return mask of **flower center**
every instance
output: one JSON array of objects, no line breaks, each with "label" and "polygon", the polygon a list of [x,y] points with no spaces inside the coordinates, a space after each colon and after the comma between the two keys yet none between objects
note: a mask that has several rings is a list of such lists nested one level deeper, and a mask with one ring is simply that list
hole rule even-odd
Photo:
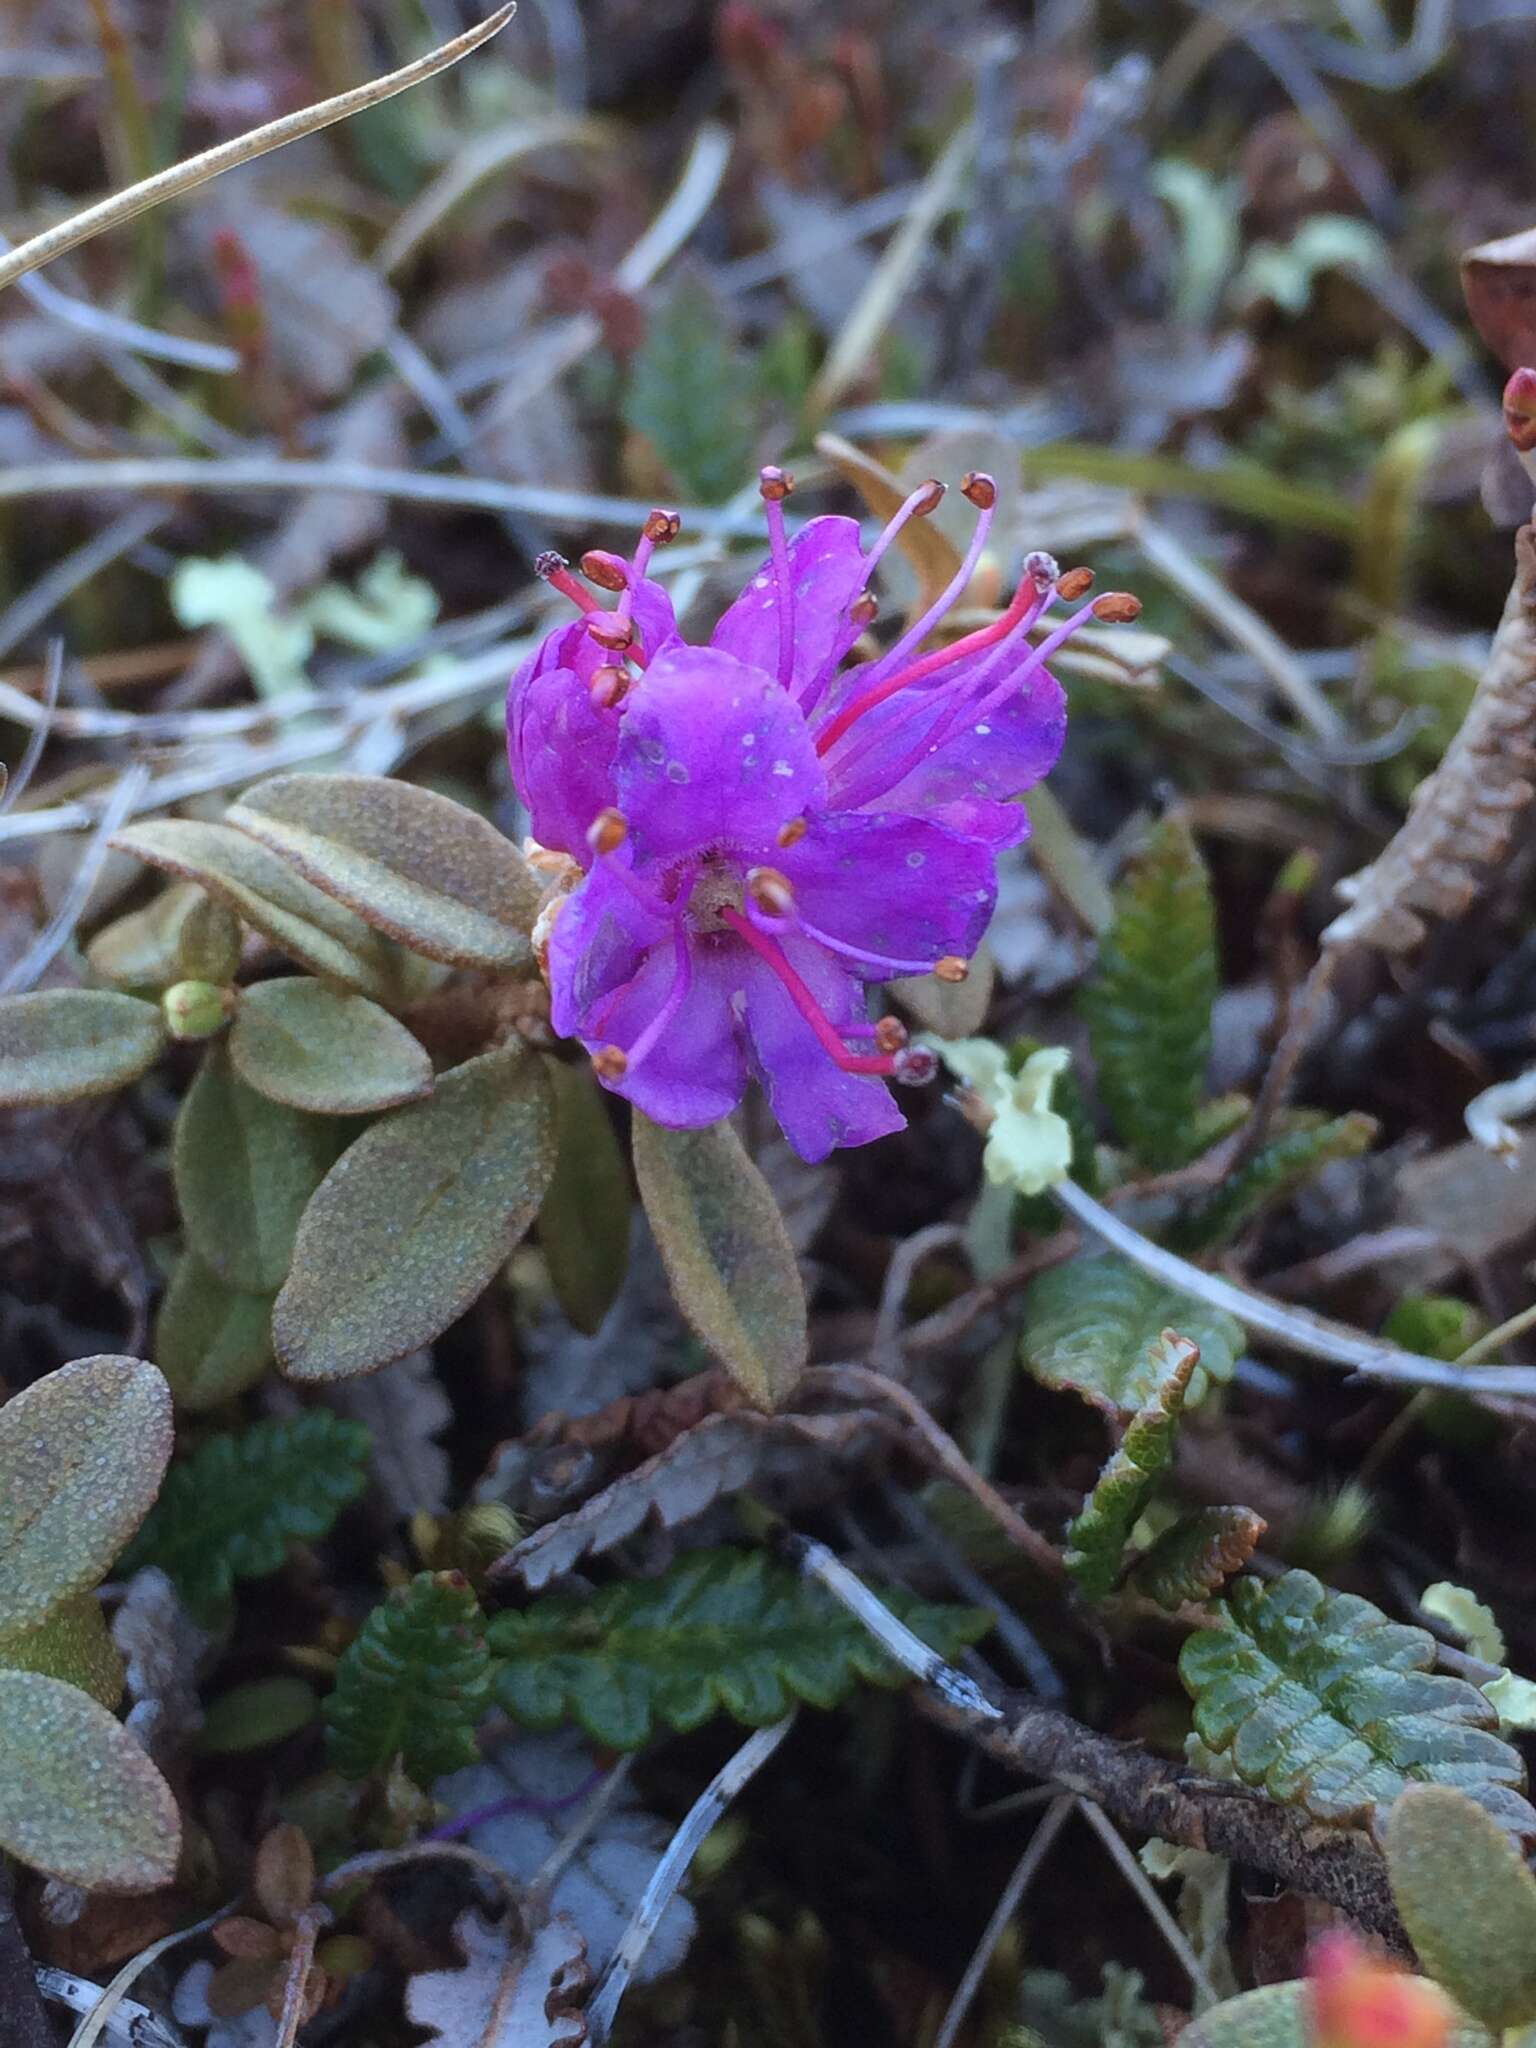
[{"label": "flower center", "polygon": [[724,912],[729,909],[739,912],[743,909],[744,887],[741,869],[727,864],[719,854],[706,856],[687,902],[686,917],[694,931],[701,934],[729,929]]}]

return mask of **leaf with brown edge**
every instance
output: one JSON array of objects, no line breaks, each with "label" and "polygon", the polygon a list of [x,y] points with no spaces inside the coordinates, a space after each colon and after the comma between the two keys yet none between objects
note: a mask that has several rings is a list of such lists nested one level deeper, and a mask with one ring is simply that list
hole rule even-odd
[{"label": "leaf with brown edge", "polygon": [[278,855],[309,882],[345,905],[381,932],[429,958],[464,967],[505,970],[524,966],[532,959],[529,935],[543,892],[515,847],[484,819],[449,799],[406,782],[371,776],[298,774],[277,777],[251,789],[230,812],[230,822]]},{"label": "leaf with brown edge", "polygon": [[37,1672],[0,1671],[0,1846],[38,1871],[93,1890],[146,1892],[172,1880],[180,1853],[180,1820],[174,1796],[158,1770],[132,1736],[106,1709],[74,1685]]},{"label": "leaf with brown edge", "polygon": [[0,1408],[0,1633],[36,1628],[60,1602],[93,1587],[103,1578],[154,1502],[172,1447],[171,1397],[164,1378],[153,1364],[133,1357],[105,1355],[75,1361],[33,1383]]},{"label": "leaf with brown edge", "polygon": [[308,1381],[341,1379],[379,1367],[433,1340],[479,1297],[531,1223],[554,1170],[554,1108],[544,1064],[521,1043],[480,1056],[440,1077],[432,1097],[381,1117],[337,1160],[302,1217],[289,1275],[273,1311],[273,1333],[279,1364],[291,1378]]},{"label": "leaf with brown edge", "polygon": [[176,819],[143,821],[122,829],[111,844],[163,871],[200,884],[281,951],[314,974],[384,1002],[401,1001],[412,993],[406,981],[407,965],[364,921],[312,886],[258,842],[224,825]]},{"label": "leaf with brown edge", "polygon": [[137,1079],[156,1061],[169,1038],[157,1006],[115,991],[60,988],[0,999],[0,1107],[40,1106],[110,1093]]},{"label": "leaf with brown edge", "polygon": [[1165,1531],[1134,1565],[1126,1581],[1129,1589],[1172,1611],[1189,1602],[1200,1602],[1219,1590],[1224,1581],[1245,1564],[1268,1527],[1263,1518],[1242,1506],[1211,1506],[1186,1514]]},{"label": "leaf with brown edge", "polygon": [[575,1328],[590,1335],[600,1327],[622,1284],[628,1263],[631,1196],[627,1163],[598,1086],[589,1071],[550,1058],[547,1063],[557,1109],[558,1156],[555,1171],[539,1213],[539,1237],[560,1307]]},{"label": "leaf with brown edge", "polygon": [[432,1061],[417,1039],[388,1012],[361,995],[337,992],[307,977],[287,977],[259,983],[243,992],[229,1039],[230,1057],[237,1072],[251,1088],[268,1099],[315,1115],[370,1115],[431,1093],[433,1083]]},{"label": "leaf with brown edge", "polygon": [[633,1126],[633,1156],[642,1199],[680,1311],[749,1398],[765,1409],[775,1408],[794,1392],[807,1358],[806,1306],[794,1250],[770,1189],[728,1122],[682,1132],[656,1125],[637,1110]]},{"label": "leaf with brown edge", "polygon": [[285,1280],[301,1213],[336,1157],[340,1141],[337,1125],[270,1101],[247,1086],[233,1069],[227,1046],[220,1042],[209,1049],[177,1116],[173,1149],[173,1171],[178,1202],[191,1246],[229,1287],[248,1293],[271,1293]]}]

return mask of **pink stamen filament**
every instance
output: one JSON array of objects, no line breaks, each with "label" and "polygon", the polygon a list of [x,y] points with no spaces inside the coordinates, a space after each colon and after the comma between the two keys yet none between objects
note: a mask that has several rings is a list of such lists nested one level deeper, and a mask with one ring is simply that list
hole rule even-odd
[{"label": "pink stamen filament", "polygon": [[567,565],[544,572],[544,579],[549,585],[572,602],[584,613],[596,612],[602,608],[595,596],[579,582]]},{"label": "pink stamen filament", "polygon": [[923,975],[931,972],[934,962],[901,959],[859,948],[840,940],[811,924],[798,914],[785,918],[770,918],[753,906],[748,912],[757,928],[773,933],[796,930],[829,950],[858,963],[869,966],[884,975]]},{"label": "pink stamen filament", "polygon": [[970,585],[990,532],[995,515],[995,501],[980,508],[965,556],[949,583],[928,608],[873,665],[875,671],[883,672],[889,668],[898,668],[938,625]]},{"label": "pink stamen filament", "polygon": [[889,1076],[896,1072],[894,1058],[888,1054],[864,1055],[850,1053],[838,1032],[800,975],[796,972],[776,940],[756,928],[743,914],[725,906],[719,915],[752,948],[779,979],[797,1009],[836,1065],[848,1073]]},{"label": "pink stamen filament", "polygon": [[839,712],[815,739],[817,755],[824,756],[857,720],[902,689],[975,654],[980,653],[1009,637],[1020,624],[1028,625],[1039,616],[1052,594],[1049,589],[1042,591],[1032,577],[1025,574],[1006,611],[990,625],[980,629],[867,686]]},{"label": "pink stamen filament", "polygon": [[764,497],[764,508],[770,543],[770,553],[778,599],[778,657],[777,676],[781,685],[788,690],[793,676],[794,640],[794,598],[782,498]]},{"label": "pink stamen filament", "polygon": [[679,1012],[688,994],[692,979],[692,956],[686,917],[679,916],[673,926],[674,970],[669,991],[656,1013],[628,1051],[628,1071],[632,1071],[653,1049]]},{"label": "pink stamen filament", "polygon": [[[862,558],[858,592],[867,588],[874,570],[905,527],[923,506],[935,503],[934,486],[931,480],[910,493]],[[856,622],[851,630],[840,635],[831,653],[803,692],[799,701],[807,716],[815,709],[830,681],[865,629]]]},{"label": "pink stamen filament", "polygon": [[[992,649],[969,676],[951,678],[946,686],[913,693],[913,701],[848,747],[832,768],[841,789],[845,789],[860,767],[873,753],[888,754],[892,737],[914,721],[938,711],[930,728],[930,740],[947,722],[955,705],[963,708],[976,699],[998,673],[1014,659],[1019,643],[1025,640],[1055,596],[1049,588],[1024,605],[1008,631],[996,638],[996,630],[1003,620],[968,637],[971,653]],[[994,635],[990,642],[983,641],[983,634]]]}]

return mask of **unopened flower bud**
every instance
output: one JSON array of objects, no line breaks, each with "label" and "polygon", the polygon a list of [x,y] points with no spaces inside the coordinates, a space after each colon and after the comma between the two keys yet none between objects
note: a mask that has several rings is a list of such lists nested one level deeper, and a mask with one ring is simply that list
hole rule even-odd
[{"label": "unopened flower bud", "polygon": [[787,877],[770,866],[755,866],[748,870],[746,877],[746,890],[758,908],[767,914],[780,919],[792,916],[795,910],[795,899],[793,889]]},{"label": "unopened flower bud", "polygon": [[1058,596],[1065,602],[1071,603],[1086,595],[1094,580],[1094,572],[1086,567],[1078,567],[1067,571],[1058,579],[1056,587]]},{"label": "unopened flower bud", "polygon": [[1112,624],[1129,624],[1139,617],[1142,610],[1141,601],[1132,594],[1124,592],[1108,592],[1095,599],[1092,608],[1094,617],[1103,623]]},{"label": "unopened flower bud", "polygon": [[210,1038],[223,1028],[229,1016],[230,998],[226,990],[206,981],[189,980],[177,983],[166,990],[161,999],[162,1012],[171,1035],[179,1040],[194,1041]]},{"label": "unopened flower bud", "polygon": [[968,977],[970,971],[968,962],[960,956],[942,956],[935,964],[932,971],[939,981],[951,984],[962,984]]},{"label": "unopened flower bud", "polygon": [[891,1055],[903,1051],[909,1043],[909,1032],[900,1019],[887,1014],[879,1019],[874,1028],[875,1043],[881,1053]]},{"label": "unopened flower bud", "polygon": [[613,807],[606,807],[597,814],[587,831],[587,841],[594,854],[601,857],[617,850],[628,836],[628,823],[622,813]]},{"label": "unopened flower bud", "polygon": [[797,817],[788,821],[778,829],[776,836],[778,845],[787,851],[805,837],[808,827],[807,820],[803,817]]},{"label": "unopened flower bud", "polygon": [[675,511],[659,508],[649,512],[643,526],[643,534],[655,546],[668,545],[678,537],[681,525],[680,515]]},{"label": "unopened flower bud", "polygon": [[971,504],[981,510],[990,510],[995,506],[997,497],[997,485],[994,477],[987,472],[971,471],[964,476],[960,486],[961,492]]},{"label": "unopened flower bud", "polygon": [[849,609],[850,620],[862,629],[872,625],[878,615],[878,601],[873,591],[865,590],[856,597]]},{"label": "unopened flower bud", "polygon": [[613,1082],[622,1080],[628,1069],[628,1056],[618,1047],[609,1045],[601,1048],[591,1056],[591,1064],[594,1072],[600,1081]]},{"label": "unopened flower bud", "polygon": [[632,645],[635,637],[633,622],[620,614],[598,611],[587,614],[584,622],[586,630],[597,644],[613,652],[623,652]]},{"label": "unopened flower bud", "polygon": [[914,516],[925,517],[930,516],[938,507],[946,493],[946,485],[938,479],[930,479],[920,488],[923,494],[914,507]]},{"label": "unopened flower bud", "polygon": [[1527,453],[1536,448],[1536,369],[1522,367],[1515,370],[1508,380],[1503,393],[1503,419],[1510,441],[1519,453]]},{"label": "unopened flower bud", "polygon": [[1025,558],[1024,567],[1025,573],[1042,593],[1050,589],[1058,582],[1061,572],[1055,557],[1043,549],[1030,552]]},{"label": "unopened flower bud", "polygon": [[910,1045],[895,1053],[893,1078],[902,1085],[923,1086],[932,1082],[938,1071],[938,1056],[928,1046]]},{"label": "unopened flower bud", "polygon": [[766,502],[780,502],[791,494],[794,488],[793,475],[776,465],[765,465],[760,472],[760,494]]},{"label": "unopened flower bud", "polygon": [[596,586],[614,592],[623,592],[628,586],[627,568],[621,558],[606,550],[590,550],[582,555],[580,565],[582,574]]},{"label": "unopened flower bud", "polygon": [[603,664],[594,671],[588,685],[589,700],[595,710],[612,709],[621,703],[628,694],[631,679],[626,669],[610,664]]}]

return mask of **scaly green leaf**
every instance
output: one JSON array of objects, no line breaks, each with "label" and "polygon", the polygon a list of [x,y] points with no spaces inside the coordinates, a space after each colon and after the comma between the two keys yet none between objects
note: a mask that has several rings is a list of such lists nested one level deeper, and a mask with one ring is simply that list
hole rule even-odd
[{"label": "scaly green leaf", "polygon": [[0,1668],[43,1673],[80,1688],[106,1708],[116,1708],[122,1695],[123,1662],[108,1632],[99,1597],[93,1592],[73,1596],[54,1606],[41,1624],[25,1631],[0,1635]]},{"label": "scaly green leaf", "polygon": [[0,1407],[0,1634],[36,1628],[60,1602],[96,1586],[154,1503],[172,1446],[171,1398],[164,1378],[152,1364],[131,1357],[103,1356],[76,1361],[37,1381]]},{"label": "scaly green leaf", "polygon": [[1167,1329],[1152,1344],[1143,1369],[1152,1375],[1152,1397],[1132,1416],[1121,1443],[1101,1471],[1088,1498],[1068,1529],[1065,1564],[1088,1599],[1102,1599],[1111,1591],[1120,1573],[1122,1556],[1130,1535],[1151,1497],[1158,1478],[1171,1459],[1176,1428],[1190,1381],[1200,1357],[1199,1346]]},{"label": "scaly green leaf", "polygon": [[1450,1784],[1411,1785],[1396,1802],[1387,1821],[1385,1847],[1394,1901],[1423,1968],[1467,2011],[1496,2032],[1536,2021],[1536,1881],[1507,1831],[1478,1804]]},{"label": "scaly green leaf", "polygon": [[271,1314],[275,1292],[249,1293],[232,1288],[190,1248],[179,1257],[158,1313],[155,1352],[179,1407],[190,1414],[213,1409],[238,1396],[259,1381],[272,1361]]},{"label": "scaly green leaf", "polygon": [[557,1162],[539,1211],[539,1237],[561,1309],[576,1328],[590,1335],[598,1329],[617,1295],[628,1264],[631,1195],[627,1162],[598,1086],[588,1070],[553,1059],[546,1062],[554,1092],[557,1116]]},{"label": "scaly green leaf", "polygon": [[180,1856],[180,1822],[174,1795],[143,1749],[108,1711],[76,1686],[40,1673],[0,1669],[0,1848],[46,1874],[92,1890],[145,1892],[171,1882]]},{"label": "scaly green leaf", "polygon": [[1240,1778],[1328,1823],[1375,1822],[1412,1780],[1456,1783],[1515,1834],[1536,1834],[1536,1812],[1524,1797],[1525,1767],[1518,1753],[1497,1734],[1498,1712],[1475,1685],[1433,1671],[1438,1645],[1427,1631],[1394,1622],[1361,1596],[1333,1592],[1305,1571],[1292,1570],[1270,1585],[1249,1577],[1238,1581],[1220,1608],[1225,1625],[1191,1635],[1180,1654],[1180,1674],[1194,1701],[1195,1730],[1210,1749],[1229,1752]]},{"label": "scaly green leaf", "polygon": [[292,1108],[320,1115],[369,1115],[430,1094],[433,1084],[432,1060],[412,1033],[385,1010],[362,996],[332,990],[305,976],[268,980],[243,991],[229,1040],[230,1058],[238,1075],[257,1093]]},{"label": "scaly green leaf", "polygon": [[0,1108],[33,1107],[111,1093],[137,1079],[156,1061],[169,1039],[158,1006],[116,991],[60,988],[0,999]]},{"label": "scaly green leaf", "polygon": [[1317,1119],[1277,1135],[1212,1193],[1185,1209],[1170,1226],[1166,1241],[1180,1251],[1197,1253],[1228,1243],[1266,1208],[1289,1198],[1332,1161],[1360,1156],[1371,1148],[1379,1127],[1370,1116],[1353,1114],[1331,1119]]},{"label": "scaly green leaf", "polygon": [[338,1140],[334,1124],[273,1102],[246,1085],[233,1068],[226,1044],[211,1045],[186,1095],[176,1123],[172,1162],[178,1202],[190,1245],[227,1285],[244,1293],[269,1293],[281,1286],[287,1274],[300,1218],[335,1158]]},{"label": "scaly green leaf", "polygon": [[516,848],[486,820],[450,799],[411,784],[380,776],[295,774],[258,784],[228,813],[231,824],[265,846],[302,877],[384,934],[425,957],[459,966],[509,971],[532,963],[530,933],[543,891]]},{"label": "scaly green leaf", "polygon": [[211,1436],[191,1457],[175,1464],[124,1565],[128,1570],[155,1564],[172,1578],[190,1609],[202,1615],[213,1614],[239,1581],[266,1577],[282,1569],[291,1541],[317,1541],[328,1533],[342,1509],[362,1493],[370,1440],[367,1428],[322,1409],[310,1409],[290,1418],[267,1420],[241,1433]]},{"label": "scaly green leaf", "polygon": [[1247,1561],[1268,1526],[1256,1513],[1242,1506],[1212,1506],[1189,1513],[1169,1527],[1134,1565],[1127,1581],[1130,1590],[1172,1611],[1186,1603],[1204,1601]]},{"label": "scaly green leaf", "polygon": [[457,1572],[421,1573],[373,1610],[340,1662],[334,1691],[325,1702],[331,1762],[346,1777],[359,1778],[386,1772],[398,1757],[407,1775],[426,1786],[437,1776],[479,1760],[474,1734],[491,1701],[491,1666],[484,1635],[484,1618],[466,1580]]},{"label": "scaly green leaf", "polygon": [[205,900],[204,892],[192,883],[180,882],[159,891],[148,904],[113,921],[96,933],[86,948],[86,958],[94,974],[124,990],[161,989],[185,977],[178,951],[180,930],[197,902]]},{"label": "scaly green leaf", "polygon": [[1038,1276],[1026,1297],[1021,1356],[1026,1369],[1050,1386],[1071,1388],[1110,1412],[1128,1414],[1148,1404],[1155,1385],[1149,1350],[1165,1328],[1174,1328],[1199,1346],[1201,1359],[1188,1389],[1187,1406],[1203,1400],[1211,1381],[1229,1381],[1244,1345],[1243,1331],[1235,1319],[1161,1283],[1112,1253],[1079,1256]]},{"label": "scaly green leaf", "polygon": [[371,1370],[433,1340],[484,1291],[531,1223],[554,1169],[554,1111],[545,1065],[521,1043],[477,1057],[441,1077],[431,1097],[379,1119],[347,1150],[326,1177],[302,1219],[289,1276],[273,1311],[273,1334],[279,1362],[289,1377],[328,1381]]},{"label": "scaly green leaf", "polygon": [[1100,1094],[1119,1132],[1144,1166],[1160,1170],[1184,1165],[1198,1150],[1195,1120],[1204,1098],[1212,1006],[1218,989],[1214,908],[1205,868],[1188,828],[1178,817],[1163,819],[1115,893],[1115,921],[1103,941],[1096,970],[1082,993]]},{"label": "scaly green leaf", "polygon": [[[547,1596],[522,1612],[502,1612],[490,1624],[497,1701],[512,1717],[539,1728],[573,1717],[598,1742],[617,1749],[639,1748],[659,1723],[687,1733],[721,1711],[750,1726],[766,1725],[784,1715],[796,1698],[826,1709],[839,1703],[860,1679],[885,1686],[908,1682],[863,1629],[821,1588],[761,1552],[723,1549],[686,1554],[658,1579],[625,1581],[591,1593]],[[984,1634],[989,1619],[978,1610],[925,1604],[884,1590],[883,1596],[910,1628],[947,1657]]]},{"label": "scaly green leaf", "polygon": [[633,1121],[633,1156],[641,1197],[680,1311],[751,1399],[765,1409],[785,1401],[797,1383],[807,1356],[806,1307],[794,1251],[773,1194],[728,1122],[684,1131],[663,1128],[636,1111]]}]

